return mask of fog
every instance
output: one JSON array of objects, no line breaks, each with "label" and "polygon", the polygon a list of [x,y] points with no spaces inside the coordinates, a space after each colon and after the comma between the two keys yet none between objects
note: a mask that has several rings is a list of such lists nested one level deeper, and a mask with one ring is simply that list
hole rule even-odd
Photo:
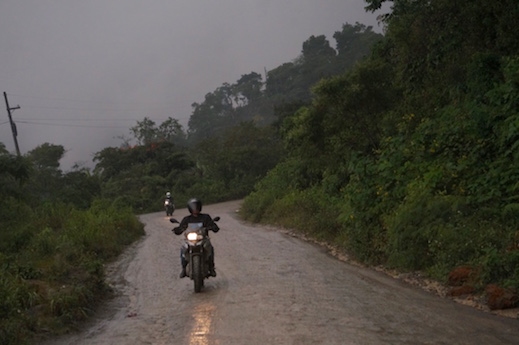
[{"label": "fog", "polygon": [[[359,23],[372,26],[375,31],[382,32],[376,18],[379,13],[366,13],[364,0],[95,0],[0,0],[0,91],[7,93],[10,108],[21,107],[11,111],[18,133],[17,139],[22,155],[46,142],[64,146],[66,153],[61,162],[62,169],[66,171],[74,165],[93,167],[92,159],[95,153],[108,146],[117,146],[122,143],[122,137],[130,138],[130,128],[147,116],[158,125],[170,117],[177,119],[186,128],[194,102],[202,103],[205,95],[225,83],[234,83],[244,74],[255,72],[262,74],[298,57],[304,43],[310,36],[325,35],[334,48],[333,33],[342,29],[342,25]],[[15,145],[5,105],[0,116],[0,140],[10,152],[15,153]]]}]

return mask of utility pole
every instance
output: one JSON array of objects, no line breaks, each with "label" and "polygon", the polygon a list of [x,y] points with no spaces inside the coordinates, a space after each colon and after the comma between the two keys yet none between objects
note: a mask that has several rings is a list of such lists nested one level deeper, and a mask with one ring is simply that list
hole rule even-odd
[{"label": "utility pole", "polygon": [[16,107],[10,108],[9,105],[7,96],[6,92],[4,92],[4,96],[7,110],[10,123],[11,127],[17,155],[20,156],[20,152],[17,139],[17,133],[16,124],[12,121],[11,111],[16,109],[20,109],[20,107],[18,104]]}]

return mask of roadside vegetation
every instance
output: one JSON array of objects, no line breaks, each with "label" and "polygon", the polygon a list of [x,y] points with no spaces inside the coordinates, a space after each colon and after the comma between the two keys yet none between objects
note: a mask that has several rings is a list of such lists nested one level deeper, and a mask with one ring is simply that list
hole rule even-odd
[{"label": "roadside vegetation", "polygon": [[[342,75],[324,79],[313,86],[313,101],[284,119],[279,130],[288,154],[255,188],[245,200],[242,215],[247,219],[299,229],[312,236],[330,241],[352,254],[357,260],[374,265],[382,265],[404,271],[419,270],[446,284],[458,267],[465,267],[465,276],[455,284],[466,284],[466,291],[483,292],[490,286],[498,287],[499,294],[512,296],[500,306],[513,307],[519,303],[519,36],[512,23],[519,18],[519,8],[516,1],[418,1],[396,0],[392,2],[392,12],[383,17],[386,28],[384,39],[375,46],[370,56]],[[378,9],[385,0],[367,0],[370,10]]]},{"label": "roadside vegetation", "polygon": [[116,258],[126,246],[143,235],[143,225],[138,221],[130,207],[119,205],[113,201],[101,198],[97,195],[100,189],[98,179],[84,171],[75,171],[62,176],[56,168],[58,162],[50,157],[60,158],[61,147],[46,144],[42,150],[35,150],[26,157],[15,157],[7,153],[0,144],[0,270],[0,344],[24,344],[45,336],[68,331],[91,315],[98,303],[110,295],[111,291],[105,281],[104,264]]},{"label": "roadside vegetation", "polygon": [[[94,169],[77,166],[64,173],[58,163],[66,152],[62,146],[46,143],[19,157],[11,155],[0,142],[0,344],[25,344],[35,339],[69,331],[93,312],[97,303],[111,295],[104,278],[104,265],[117,257],[127,245],[139,239],[144,232],[136,214],[163,211],[163,194],[170,190],[179,209],[193,196],[201,198],[205,204],[244,198],[241,216],[249,221],[274,224],[304,232],[308,236],[335,244],[366,264],[382,265],[401,271],[420,271],[444,283],[456,268],[465,266],[467,274],[461,283],[470,285],[470,292],[482,292],[491,284],[514,296],[506,307],[518,305],[519,277],[519,37],[515,25],[519,17],[516,0],[428,1],[394,0],[391,13],[382,17],[385,27],[384,36],[361,24],[346,24],[332,36],[337,44],[333,48],[325,36],[312,36],[303,43],[300,56],[266,73],[266,80],[256,71],[241,76],[234,84],[224,83],[195,104],[186,130],[171,117],[158,124],[146,117],[129,130],[130,137],[121,137],[121,145],[95,152]],[[378,9],[385,0],[367,0],[368,10]]]}]

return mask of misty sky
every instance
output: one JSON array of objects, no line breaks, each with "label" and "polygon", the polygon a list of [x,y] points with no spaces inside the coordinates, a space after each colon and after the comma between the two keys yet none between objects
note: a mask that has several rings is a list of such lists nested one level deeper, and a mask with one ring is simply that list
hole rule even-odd
[{"label": "misty sky", "polygon": [[93,154],[108,146],[120,146],[121,136],[130,137],[128,129],[147,116],[158,125],[170,117],[178,119],[186,130],[192,103],[202,103],[205,95],[225,83],[234,83],[243,75],[254,71],[261,74],[297,58],[304,42],[311,36],[325,35],[334,48],[333,32],[341,31],[343,23],[372,25],[376,32],[382,32],[374,14],[365,12],[365,0],[0,0],[0,82],[2,95],[0,115],[0,140],[10,152],[16,153],[3,95],[6,91],[11,108],[21,106],[11,113],[17,126],[19,147],[23,154],[46,142],[64,146],[67,152],[61,163],[65,172],[75,163],[93,168]]}]

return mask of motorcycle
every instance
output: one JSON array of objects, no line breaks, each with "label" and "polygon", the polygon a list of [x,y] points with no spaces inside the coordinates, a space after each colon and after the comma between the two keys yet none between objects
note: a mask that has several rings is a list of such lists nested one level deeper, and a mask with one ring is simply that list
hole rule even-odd
[{"label": "motorcycle", "polygon": [[164,201],[164,205],[167,217],[172,216],[172,215],[175,209],[175,205],[174,204],[171,200],[167,199]]},{"label": "motorcycle", "polygon": [[[210,276],[209,270],[208,259],[210,254],[207,247],[209,243],[208,229],[204,227],[202,223],[189,223],[187,228],[184,233],[185,238],[183,246],[185,247],[185,259],[187,263],[186,270],[186,274],[190,279],[194,281],[194,292],[199,293],[204,285],[204,280]],[[171,218],[170,223],[179,223],[175,218]],[[216,222],[220,220],[220,217],[216,217],[212,220]]]}]

